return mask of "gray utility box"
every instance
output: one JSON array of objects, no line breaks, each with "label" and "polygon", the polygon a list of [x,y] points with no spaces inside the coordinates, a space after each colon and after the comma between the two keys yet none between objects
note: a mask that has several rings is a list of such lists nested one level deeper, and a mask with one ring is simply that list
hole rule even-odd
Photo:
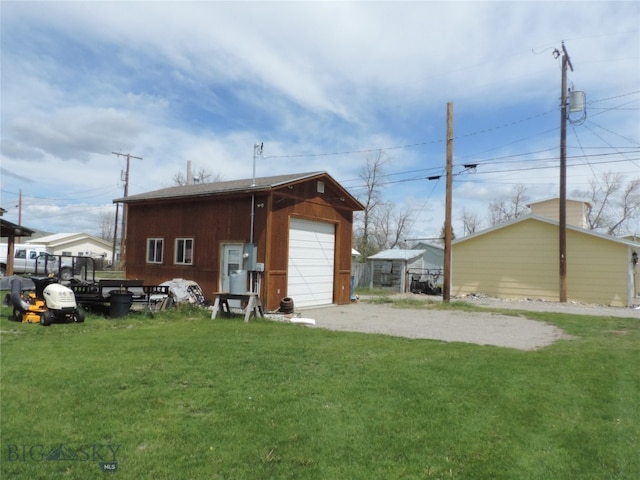
[{"label": "gray utility box", "polygon": [[253,244],[244,244],[244,250],[243,254],[244,260],[244,268],[248,271],[256,271],[257,251],[257,245]]},{"label": "gray utility box", "polygon": [[247,270],[236,270],[232,271],[229,277],[229,293],[236,294],[243,294],[247,293],[248,289],[247,282]]}]

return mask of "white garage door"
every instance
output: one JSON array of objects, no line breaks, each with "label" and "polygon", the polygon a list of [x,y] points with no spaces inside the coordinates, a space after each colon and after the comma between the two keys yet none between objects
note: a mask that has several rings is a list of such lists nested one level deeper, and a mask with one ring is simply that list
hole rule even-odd
[{"label": "white garage door", "polygon": [[288,296],[293,299],[294,307],[304,307],[333,304],[334,265],[335,237],[335,224],[298,219],[291,219],[289,237],[288,264]]}]

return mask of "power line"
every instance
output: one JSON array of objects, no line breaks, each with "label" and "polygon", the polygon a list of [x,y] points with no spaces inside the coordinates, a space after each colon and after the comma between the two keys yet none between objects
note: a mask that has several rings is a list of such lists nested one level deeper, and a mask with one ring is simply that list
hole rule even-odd
[{"label": "power line", "polygon": [[[444,143],[445,139],[438,139],[427,141],[409,144],[392,146],[329,152],[304,153],[296,154],[273,155],[262,157],[266,159],[306,158],[322,157],[344,155],[351,155],[412,148],[424,146]],[[558,111],[555,109],[531,115],[527,117],[469,133],[455,136],[453,140],[458,140],[488,133],[510,127],[536,119]],[[597,100],[593,100],[588,103],[589,105],[610,100],[640,93],[640,90],[630,92]],[[529,139],[539,135],[552,132],[558,130],[558,126],[537,134],[517,141],[515,143]]]},{"label": "power line", "polygon": [[[94,195],[90,195],[77,197],[77,199],[90,198],[94,198],[105,194],[109,192],[117,189],[119,187],[113,186],[104,186],[81,191],[71,192],[63,197],[45,197],[33,195],[27,195],[26,197],[39,200],[46,200],[50,201],[63,200],[68,200],[74,198],[74,196],[90,192]],[[4,189],[0,191],[5,194],[13,195],[18,196],[18,192],[11,191]]]}]

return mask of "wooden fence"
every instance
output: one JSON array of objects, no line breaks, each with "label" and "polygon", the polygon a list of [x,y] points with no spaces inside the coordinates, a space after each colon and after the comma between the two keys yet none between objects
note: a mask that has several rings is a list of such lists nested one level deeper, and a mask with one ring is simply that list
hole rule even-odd
[{"label": "wooden fence", "polygon": [[370,287],[372,279],[371,267],[369,263],[352,263],[352,274],[354,278],[354,285],[357,289],[359,287],[366,288]]}]

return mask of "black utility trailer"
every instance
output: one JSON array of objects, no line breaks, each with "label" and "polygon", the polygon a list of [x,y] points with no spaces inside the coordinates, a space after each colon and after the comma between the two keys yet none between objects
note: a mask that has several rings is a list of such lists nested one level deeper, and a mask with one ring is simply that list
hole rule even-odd
[{"label": "black utility trailer", "polygon": [[61,279],[74,293],[77,303],[89,310],[96,309],[104,309],[108,308],[113,312],[113,304],[117,302],[118,308],[122,308],[122,300],[123,294],[130,298],[131,308],[139,310],[146,309],[157,311],[166,308],[170,302],[169,286],[151,285],[145,285],[143,280],[133,279],[102,279],[96,280],[95,273],[95,264],[93,258],[78,256],[54,255],[47,254],[46,260],[43,264],[45,273],[62,272],[64,269],[63,265],[70,269],[72,275],[65,275],[66,279]]},{"label": "black utility trailer", "polygon": [[80,283],[72,283],[68,286],[73,290],[76,297],[76,301],[88,309],[105,308],[111,305],[112,301],[117,298],[119,300],[122,294],[126,294],[130,296],[133,309],[147,309],[156,311],[164,309],[167,305],[169,297],[169,286],[147,285],[141,280],[113,279],[101,279],[96,282],[90,284]]}]

